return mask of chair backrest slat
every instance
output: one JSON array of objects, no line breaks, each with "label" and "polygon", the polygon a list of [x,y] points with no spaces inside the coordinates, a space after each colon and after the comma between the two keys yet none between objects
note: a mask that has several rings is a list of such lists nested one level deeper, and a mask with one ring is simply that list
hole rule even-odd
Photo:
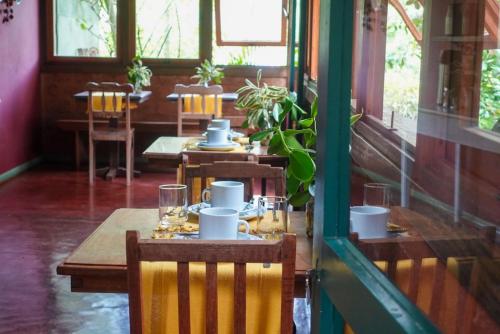
[{"label": "chair backrest slat", "polygon": [[282,240],[243,241],[229,240],[139,240],[139,231],[127,231],[127,258],[130,312],[130,320],[136,322],[131,325],[131,334],[142,333],[142,309],[139,261],[177,261],[178,304],[179,328],[180,333],[189,333],[190,328],[189,279],[189,262],[204,262],[206,266],[206,333],[217,333],[217,294],[217,264],[223,262],[234,263],[234,333],[245,333],[246,323],[246,263],[282,263],[281,324],[281,333],[292,333],[293,323],[293,307],[295,264],[295,235],[285,234]]},{"label": "chair backrest slat", "polygon": [[178,311],[179,333],[182,334],[190,334],[190,307],[189,284],[189,262],[177,262],[177,272],[178,294]]},{"label": "chair backrest slat", "polygon": [[218,330],[218,303],[217,280],[217,263],[209,262],[211,263],[206,263],[206,334],[217,334]]},{"label": "chair backrest slat", "polygon": [[[197,117],[201,120],[206,120],[209,116],[207,110],[206,95],[214,95],[214,116],[218,114],[218,104],[217,97],[223,93],[223,88],[219,85],[206,86],[200,85],[191,85],[175,84],[174,93],[178,94],[177,103],[177,110],[178,114],[177,119],[178,123],[177,130],[177,135],[182,136],[182,119],[189,116],[191,120]],[[201,97],[201,111],[199,114],[195,112],[195,95]],[[190,103],[189,112],[184,112],[183,103],[185,98],[190,98]]]},{"label": "chair backrest slat", "polygon": [[235,309],[234,320],[234,332],[237,334],[244,334],[246,330],[246,263],[235,263],[234,274],[234,295],[235,305],[239,305],[237,309]]}]

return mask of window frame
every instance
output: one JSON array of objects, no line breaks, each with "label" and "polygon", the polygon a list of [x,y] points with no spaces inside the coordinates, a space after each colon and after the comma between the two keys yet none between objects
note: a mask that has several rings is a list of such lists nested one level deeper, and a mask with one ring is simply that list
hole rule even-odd
[{"label": "window frame", "polygon": [[281,27],[281,36],[280,41],[276,42],[264,41],[226,41],[222,40],[221,25],[221,19],[220,0],[214,0],[215,4],[214,8],[215,12],[215,19],[216,45],[219,46],[287,46],[287,17],[283,11],[285,8],[290,13],[288,0],[282,0]]},{"label": "window frame", "polygon": [[[54,55],[54,0],[43,0],[40,7],[42,44],[40,51],[43,72],[85,72],[92,73],[98,71],[104,73],[124,73],[124,68],[135,55],[136,42],[135,38],[136,24],[135,12],[136,0],[117,0],[117,48],[116,57],[67,57]],[[162,75],[188,75],[193,73],[193,68],[199,65],[202,60],[206,59],[213,60],[212,49],[214,23],[213,18],[213,0],[200,0],[200,27],[204,27],[199,32],[200,36],[199,45],[200,50],[199,59],[165,59],[143,58],[144,64],[150,67],[155,74]],[[287,64],[283,66],[267,66],[247,65],[237,66],[221,65],[225,70],[226,77],[249,76],[255,76],[258,69],[263,69],[263,77],[286,77],[290,60],[287,56]],[[287,27],[284,33],[288,36],[289,29],[287,21]],[[283,0],[288,6],[289,0]]]}]

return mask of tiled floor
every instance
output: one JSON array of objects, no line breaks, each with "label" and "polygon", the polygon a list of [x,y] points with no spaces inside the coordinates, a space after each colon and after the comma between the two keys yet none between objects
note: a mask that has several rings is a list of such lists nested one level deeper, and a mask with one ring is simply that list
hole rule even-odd
[{"label": "tiled floor", "polygon": [[[126,294],[95,294],[70,292],[69,278],[56,275],[56,266],[108,216],[118,207],[157,207],[157,186],[162,183],[175,182],[174,174],[146,174],[134,181],[133,186],[126,188],[123,178],[110,182],[99,180],[93,188],[88,186],[87,173],[59,170],[47,167],[42,167],[24,174],[0,186],[0,333],[128,333],[128,299]],[[308,333],[309,311],[304,299],[296,303],[296,321],[299,333]]]}]

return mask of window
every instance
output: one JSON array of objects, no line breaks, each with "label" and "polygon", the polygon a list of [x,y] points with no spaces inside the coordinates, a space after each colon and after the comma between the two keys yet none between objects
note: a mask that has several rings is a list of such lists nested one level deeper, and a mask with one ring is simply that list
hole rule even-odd
[{"label": "window", "polygon": [[382,121],[385,126],[391,129],[397,129],[400,136],[412,145],[416,144],[417,117],[420,79],[421,53],[421,34],[423,18],[423,9],[422,5],[403,4],[403,1],[391,0],[387,13],[386,45],[385,56],[385,66]]},{"label": "window", "polygon": [[280,0],[215,0],[216,26],[216,38],[218,46],[254,46],[261,45],[286,46],[286,20],[285,15],[286,5],[286,1]]},{"label": "window", "polygon": [[54,55],[65,57],[117,57],[117,0],[98,1],[94,0],[54,0]]},{"label": "window", "polygon": [[[245,65],[268,66],[286,66],[287,62],[286,31],[286,19],[284,13],[287,2],[280,0],[237,0],[216,0],[214,11],[215,28],[212,48],[214,63],[221,65]],[[244,13],[244,15],[234,15],[234,13]]]},{"label": "window", "polygon": [[[287,37],[288,29],[288,0],[122,0],[47,0],[46,5],[46,17],[52,21],[47,23],[47,64],[51,66],[66,66],[72,62],[85,63],[91,67],[103,62],[113,65],[109,68],[115,70],[130,62],[130,58],[137,55],[156,68],[176,67],[175,71],[186,72],[188,67],[194,66],[204,59],[209,59],[218,65],[251,66],[286,66],[289,58]],[[106,65],[101,69],[108,69]]]},{"label": "window", "polygon": [[199,0],[136,0],[136,54],[144,58],[190,59],[199,59],[199,34],[200,4]]}]

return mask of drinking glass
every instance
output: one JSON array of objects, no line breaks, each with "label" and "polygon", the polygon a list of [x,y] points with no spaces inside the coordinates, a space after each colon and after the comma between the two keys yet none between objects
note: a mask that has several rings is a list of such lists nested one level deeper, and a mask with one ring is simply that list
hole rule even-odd
[{"label": "drinking glass", "polygon": [[281,239],[283,233],[287,232],[288,226],[288,203],[286,197],[272,196],[262,196],[258,198],[258,219],[256,232],[262,239],[273,240]]},{"label": "drinking glass", "polygon": [[380,183],[365,183],[364,186],[364,194],[363,205],[367,206],[376,206],[389,208],[390,204],[390,187],[388,184]]},{"label": "drinking glass", "polygon": [[159,185],[159,218],[161,227],[179,226],[184,224],[188,218],[187,207],[188,209],[187,200],[187,186],[180,184]]}]

